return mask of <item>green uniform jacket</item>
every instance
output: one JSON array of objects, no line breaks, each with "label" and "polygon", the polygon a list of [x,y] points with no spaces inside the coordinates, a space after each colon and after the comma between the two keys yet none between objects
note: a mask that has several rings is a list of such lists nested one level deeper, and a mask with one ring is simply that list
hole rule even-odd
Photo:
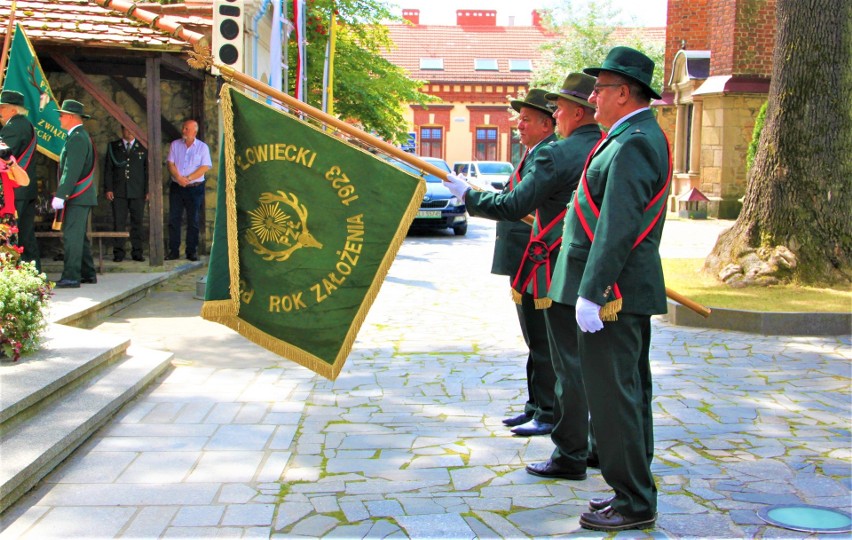
[{"label": "green uniform jacket", "polygon": [[63,199],[68,203],[80,206],[97,206],[97,191],[92,178],[93,185],[80,195],[70,200],[68,198],[74,193],[76,183],[87,176],[92,170],[94,162],[94,151],[90,137],[82,125],[72,129],[60,154],[59,162],[60,178],[56,192],[56,197]]},{"label": "green uniform jacket", "polygon": [[[498,223],[498,240],[500,235],[500,225],[512,221],[518,221],[538,209],[540,224],[536,221],[536,230],[546,226],[564,210],[578,184],[586,158],[594,145],[601,138],[601,132],[597,125],[586,125],[577,129],[566,138],[558,141],[553,137],[549,137],[536,146],[533,153],[525,159],[522,181],[512,190],[501,193],[468,191],[465,200],[469,215],[507,221]],[[518,247],[506,255],[514,256],[507,262],[513,278],[525,254],[530,237],[530,227],[524,224],[523,237],[519,234],[517,238]],[[557,238],[562,229],[558,224],[555,229]],[[558,248],[551,253],[552,262],[556,257]]]},{"label": "green uniform jacket", "polygon": [[136,198],[144,198],[148,192],[148,152],[138,141],[134,141],[130,149],[126,150],[123,139],[119,139],[108,144],[105,161],[103,182],[105,192],[113,192],[115,197],[131,199]]},{"label": "green uniform jacket", "polygon": [[587,177],[590,196],[601,211],[594,234],[594,243],[590,242],[571,204],[566,218],[562,250],[554,272],[549,297],[560,304],[575,305],[578,295],[602,306],[615,298],[611,287],[617,282],[623,298],[623,312],[641,315],[666,313],[666,294],[659,252],[659,246],[665,215],[661,217],[647,237],[634,249],[633,244],[640,234],[644,209],[665,185],[669,169],[668,144],[651,111],[645,110],[628,119],[626,128],[607,138],[597,150],[588,167]]},{"label": "green uniform jacket", "polygon": [[[10,148],[15,156],[19,158],[32,141],[34,136],[34,130],[32,125],[26,116],[18,114],[10,118],[0,131],[0,137]],[[38,184],[35,173],[35,157],[36,150],[33,148],[33,154],[26,169],[30,179],[29,185],[16,187],[14,190],[16,201],[27,201],[38,198]]]},{"label": "green uniform jacket", "polygon": [[[508,275],[513,277],[517,271],[528,244],[530,236],[531,226],[520,221],[499,221],[496,226],[496,235],[491,273],[499,275]],[[556,135],[550,135],[534,148],[521,164],[520,169],[513,172],[512,178],[517,173],[523,179],[533,167],[534,157],[541,147],[556,139]],[[470,209],[470,201],[474,200],[472,196],[475,192],[470,190],[464,199],[471,216],[477,215]],[[511,184],[511,179],[502,192],[504,194],[509,192]]]}]

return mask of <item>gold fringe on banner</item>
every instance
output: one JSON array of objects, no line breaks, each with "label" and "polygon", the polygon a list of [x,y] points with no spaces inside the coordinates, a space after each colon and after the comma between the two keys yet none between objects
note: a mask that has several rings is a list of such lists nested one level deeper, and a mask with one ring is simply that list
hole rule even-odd
[{"label": "gold fringe on banner", "polygon": [[231,288],[231,302],[233,309],[233,315],[238,315],[240,307],[239,272],[239,259],[236,194],[236,171],[234,158],[235,152],[235,142],[233,126],[233,107],[228,85],[224,84],[220,91],[220,101],[224,119],[223,124],[225,128],[224,138],[225,148],[224,154],[225,158],[226,182],[225,180],[227,221],[226,221],[228,244],[228,259]]},{"label": "gold fringe on banner", "polygon": [[606,304],[601,308],[599,313],[601,321],[605,322],[618,321],[617,313],[621,311],[622,307],[622,298],[616,298],[615,300],[611,301]]},{"label": "gold fringe on banner", "polygon": [[201,313],[202,318],[210,320],[227,316],[231,316],[235,315],[233,307],[233,302],[230,300],[209,300],[204,302],[202,306]]}]

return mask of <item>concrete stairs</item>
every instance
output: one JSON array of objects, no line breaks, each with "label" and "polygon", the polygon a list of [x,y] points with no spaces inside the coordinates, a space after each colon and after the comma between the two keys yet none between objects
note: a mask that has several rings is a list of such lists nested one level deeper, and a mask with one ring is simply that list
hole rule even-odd
[{"label": "concrete stairs", "polygon": [[[171,366],[172,353],[152,350],[131,345],[128,338],[57,324],[49,324],[40,350],[13,363],[7,360],[0,363],[0,479],[0,513],[7,508],[34,486],[112,417],[123,406]],[[104,302],[105,313],[111,313],[109,302]],[[92,311],[87,309],[86,319],[91,319]]]}]

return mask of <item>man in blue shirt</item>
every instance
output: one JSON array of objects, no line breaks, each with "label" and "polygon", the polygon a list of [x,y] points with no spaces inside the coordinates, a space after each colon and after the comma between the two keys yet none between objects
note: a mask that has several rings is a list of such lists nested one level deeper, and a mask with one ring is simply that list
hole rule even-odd
[{"label": "man in blue shirt", "polygon": [[186,243],[185,248],[186,258],[191,261],[198,261],[198,251],[200,210],[204,195],[204,175],[212,166],[209,147],[203,142],[197,139],[198,124],[195,120],[189,119],[182,124],[182,138],[172,141],[167,161],[171,177],[169,200],[169,250],[165,258],[167,260],[179,259],[181,237],[180,231],[184,211],[187,217]]}]

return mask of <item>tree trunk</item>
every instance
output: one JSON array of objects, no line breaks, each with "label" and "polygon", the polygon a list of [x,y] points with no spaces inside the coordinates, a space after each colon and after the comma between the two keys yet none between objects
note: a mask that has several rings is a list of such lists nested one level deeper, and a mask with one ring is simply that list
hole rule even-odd
[{"label": "tree trunk", "polygon": [[777,31],[766,121],[760,139],[754,165],[750,172],[742,210],[734,226],[720,235],[705,263],[705,269],[715,273],[736,274],[732,264],[746,267],[745,278],[750,272],[754,282],[780,280],[815,285],[848,284],[852,275],[850,260],[852,256],[852,3],[848,0],[777,0]]}]

